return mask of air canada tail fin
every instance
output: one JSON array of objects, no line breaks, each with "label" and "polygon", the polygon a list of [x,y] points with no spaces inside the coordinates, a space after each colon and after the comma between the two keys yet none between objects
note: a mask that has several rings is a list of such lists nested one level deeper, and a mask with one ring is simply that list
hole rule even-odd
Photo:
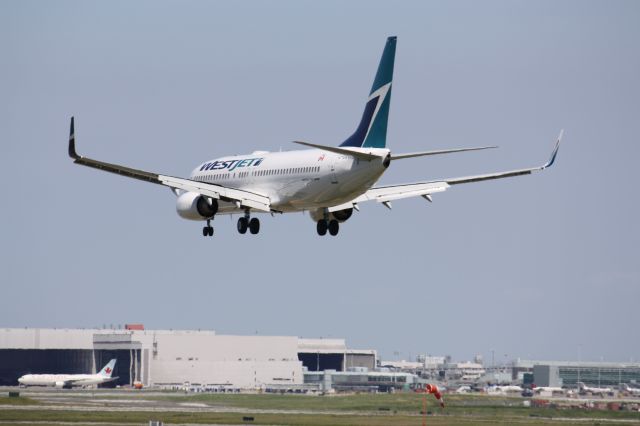
[{"label": "air canada tail fin", "polygon": [[357,147],[386,148],[386,138],[391,92],[397,37],[392,37],[388,37],[379,65],[370,94],[368,99],[359,125],[354,133],[339,146]]},{"label": "air canada tail fin", "polygon": [[116,359],[111,359],[103,368],[98,374],[103,377],[107,377],[107,378],[111,377],[116,363]]}]

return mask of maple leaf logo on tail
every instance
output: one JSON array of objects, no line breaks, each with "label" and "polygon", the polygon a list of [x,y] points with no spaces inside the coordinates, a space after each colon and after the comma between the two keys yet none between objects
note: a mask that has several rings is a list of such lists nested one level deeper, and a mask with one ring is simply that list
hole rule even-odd
[{"label": "maple leaf logo on tail", "polygon": [[116,363],[116,359],[112,359],[106,364],[98,374],[101,376],[111,377],[112,373]]}]

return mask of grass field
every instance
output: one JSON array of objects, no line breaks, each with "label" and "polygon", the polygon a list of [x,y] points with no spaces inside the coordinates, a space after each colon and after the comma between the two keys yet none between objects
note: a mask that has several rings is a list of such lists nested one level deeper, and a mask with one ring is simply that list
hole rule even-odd
[{"label": "grass field", "polygon": [[[104,425],[148,424],[148,420],[160,420],[167,424],[253,424],[318,426],[325,425],[345,426],[350,425],[378,425],[421,426],[423,419],[421,412],[423,402],[422,395],[408,393],[373,395],[369,394],[342,396],[266,395],[182,394],[165,394],[125,393],[121,398],[90,395],[66,398],[64,403],[57,404],[28,398],[0,398],[0,425],[19,424],[15,422],[44,425],[66,422],[78,424],[93,423]],[[565,425],[578,423],[583,425],[628,424],[640,424],[640,412],[549,408],[529,408],[522,405],[523,398],[453,395],[446,398],[447,406],[443,411],[437,407],[432,397],[428,397],[428,409],[432,414],[426,416],[426,425]],[[152,409],[137,408],[130,404],[133,399],[151,405]],[[254,417],[253,421],[242,421],[245,416]],[[92,410],[98,400],[102,406]]]},{"label": "grass field", "polygon": [[21,406],[28,405],[36,405],[39,403],[38,402],[30,398],[24,397],[12,397],[0,396],[0,405],[17,405]]}]

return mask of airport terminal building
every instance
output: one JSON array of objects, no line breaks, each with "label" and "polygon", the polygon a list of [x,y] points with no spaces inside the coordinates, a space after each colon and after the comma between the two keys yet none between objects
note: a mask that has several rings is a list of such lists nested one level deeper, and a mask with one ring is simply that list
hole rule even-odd
[{"label": "airport terminal building", "polygon": [[376,361],[376,350],[348,350],[343,339],[302,339],[292,336],[247,336],[219,335],[209,330],[144,330],[142,326],[135,329],[56,329],[10,328],[0,329],[0,385],[17,385],[17,378],[24,374],[53,373],[69,374],[98,372],[112,357],[118,359],[113,376],[118,376],[115,385],[128,385],[139,382],[146,386],[183,386],[186,382],[193,386],[245,389],[257,389],[271,387],[301,386],[304,382],[303,371],[346,370],[352,366],[374,368]]},{"label": "airport terminal building", "polygon": [[524,373],[531,372],[533,381],[537,386],[568,387],[577,387],[577,382],[582,382],[589,386],[599,387],[604,386],[616,387],[621,384],[640,383],[640,363],[630,362],[595,362],[573,361],[515,360],[512,368],[514,380],[518,378]]}]

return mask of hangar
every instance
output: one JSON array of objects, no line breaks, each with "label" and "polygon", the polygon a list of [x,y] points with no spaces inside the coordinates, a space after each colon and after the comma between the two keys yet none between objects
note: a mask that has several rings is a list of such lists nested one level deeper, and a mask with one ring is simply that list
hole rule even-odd
[{"label": "hangar", "polygon": [[118,378],[113,385],[128,385],[139,382],[146,386],[181,386],[187,383],[193,386],[252,389],[270,386],[296,386],[304,384],[303,370],[322,371],[328,369],[343,371],[354,366],[375,367],[376,354],[374,350],[348,350],[344,339],[302,339],[292,336],[251,336],[219,335],[211,330],[146,330],[140,326],[121,329],[70,329],[10,328],[0,329],[0,385],[17,385],[17,378],[26,373],[95,373],[112,358],[118,359],[114,372]]}]

